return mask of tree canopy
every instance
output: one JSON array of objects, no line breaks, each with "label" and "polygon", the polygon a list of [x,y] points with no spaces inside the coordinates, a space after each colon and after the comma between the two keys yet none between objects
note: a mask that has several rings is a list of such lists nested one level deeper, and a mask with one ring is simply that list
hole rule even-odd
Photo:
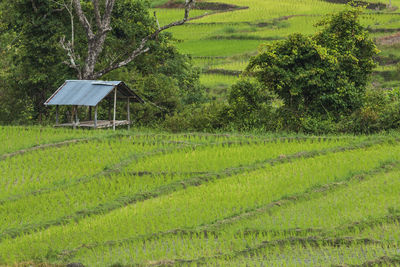
[{"label": "tree canopy", "polygon": [[299,34],[290,35],[286,40],[263,46],[262,52],[251,60],[247,68],[248,73],[252,73],[265,86],[266,90],[270,90],[284,100],[284,107],[295,117],[300,117],[305,114],[338,118],[342,115],[349,114],[361,106],[368,78],[374,66],[373,57],[378,51],[372,40],[368,39],[368,33],[360,24],[358,19],[361,9],[352,9],[337,13],[317,24],[323,27],[315,36],[307,36]]},{"label": "tree canopy", "polygon": [[[161,96],[171,94],[161,90],[175,90],[178,98],[184,97],[189,102],[198,96],[193,88],[198,88],[198,72],[189,64],[187,56],[181,56],[171,44],[169,34],[160,34],[164,29],[185,23],[194,0],[187,0],[186,10],[182,12],[183,19],[159,28],[155,17],[150,15],[148,2],[132,0],[117,1],[113,0],[60,0],[56,1],[42,0],[17,0],[15,1],[3,1],[0,5],[0,38],[1,42],[0,53],[7,57],[0,59],[1,66],[8,69],[0,72],[0,106],[3,110],[0,120],[4,122],[27,121],[32,118],[41,121],[48,111],[43,104],[52,92],[66,79],[98,79],[106,74],[108,79],[119,78],[129,82],[134,88],[135,83],[142,81],[144,76],[151,76],[167,81],[157,91]],[[151,102],[152,92],[143,92],[148,96]],[[126,67],[126,71],[115,71],[121,67]],[[167,105],[166,110],[179,105]],[[169,102],[164,99],[157,104]],[[167,77],[161,77],[162,73],[166,73]],[[174,74],[168,76],[173,68]],[[143,55],[147,52],[148,60]]]}]

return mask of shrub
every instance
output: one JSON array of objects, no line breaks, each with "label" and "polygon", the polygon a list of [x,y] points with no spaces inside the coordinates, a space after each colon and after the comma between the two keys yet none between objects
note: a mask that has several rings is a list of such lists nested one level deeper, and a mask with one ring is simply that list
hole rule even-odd
[{"label": "shrub", "polygon": [[226,104],[218,102],[209,102],[211,103],[197,104],[187,105],[182,111],[173,113],[172,115],[167,115],[165,120],[163,124],[164,128],[165,128],[173,132],[188,131],[212,131],[216,129],[220,129],[224,127],[227,123],[226,117],[224,113],[226,109]]},{"label": "shrub", "polygon": [[241,80],[236,84],[232,86],[228,99],[229,107],[227,110],[227,115],[231,124],[235,124],[239,129],[249,129],[263,125],[267,128],[266,122],[270,121],[274,109],[272,105],[274,99],[274,95],[257,81],[246,79],[245,80]]},{"label": "shrub", "polygon": [[343,117],[339,124],[339,130],[344,132],[365,133],[370,133],[393,129],[398,129],[400,126],[400,88],[388,90],[372,88],[369,88],[366,93],[365,99],[363,107],[347,117]]},{"label": "shrub", "polygon": [[311,115],[317,117],[324,116],[329,120],[337,120],[343,115],[348,115],[361,107],[366,84],[374,66],[372,56],[378,52],[373,42],[368,37],[367,31],[359,24],[358,17],[360,13],[360,9],[353,9],[338,13],[320,23],[324,28],[314,36],[310,37],[299,34],[290,35],[286,40],[264,45],[262,53],[252,58],[246,72],[255,76],[267,88],[284,100],[285,108],[291,110],[297,118]]}]

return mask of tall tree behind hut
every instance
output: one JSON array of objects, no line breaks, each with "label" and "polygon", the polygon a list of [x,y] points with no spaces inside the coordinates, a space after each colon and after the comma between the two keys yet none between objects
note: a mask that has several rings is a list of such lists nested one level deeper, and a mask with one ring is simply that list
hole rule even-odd
[{"label": "tall tree behind hut", "polygon": [[186,10],[182,12],[182,19],[163,27],[158,26],[157,19],[148,13],[148,3],[144,1],[123,0],[16,0],[0,3],[1,12],[8,15],[0,17],[0,23],[2,27],[1,36],[15,34],[15,40],[8,39],[7,48],[13,47],[6,52],[10,58],[6,63],[9,68],[6,74],[0,73],[1,79],[7,88],[0,88],[0,108],[10,110],[11,118],[5,113],[0,114],[0,121],[15,121],[19,114],[12,112],[14,105],[9,104],[11,99],[25,99],[19,104],[21,109],[31,107],[31,113],[32,119],[41,121],[44,115],[48,112],[42,104],[49,95],[63,80],[72,78],[83,79],[99,79],[104,75],[119,68],[130,65],[136,58],[157,48],[157,44],[162,38],[159,34],[168,28],[183,24],[187,21],[190,12],[195,0],[187,0]]},{"label": "tall tree behind hut", "polygon": [[[91,2],[83,2],[87,6],[82,5],[80,0],[71,0],[70,6],[64,1],[62,6],[67,10],[70,16],[71,26],[72,32],[70,41],[66,42],[64,38],[59,41],[67,54],[69,59],[66,63],[72,68],[76,70],[80,79],[98,79],[111,71],[127,65],[142,54],[150,50],[150,42],[156,38],[161,32],[167,29],[184,24],[189,19],[189,13],[196,0],[186,0],[185,9],[182,19],[161,27],[158,23],[157,18],[151,19],[148,15],[142,12],[146,9],[136,7],[141,2],[107,0],[102,1],[96,0],[91,0]],[[74,11],[85,33],[87,50],[85,54],[79,53],[75,47],[74,38]],[[124,40],[122,45],[118,51],[112,50],[102,53],[106,47],[113,47],[119,43],[121,39]],[[107,40],[110,31],[115,38],[111,40]],[[155,19],[157,23],[157,28],[154,28],[154,20]],[[143,20],[147,21],[143,26]],[[116,12],[112,13],[115,7]],[[107,44],[106,41],[112,41]]]}]

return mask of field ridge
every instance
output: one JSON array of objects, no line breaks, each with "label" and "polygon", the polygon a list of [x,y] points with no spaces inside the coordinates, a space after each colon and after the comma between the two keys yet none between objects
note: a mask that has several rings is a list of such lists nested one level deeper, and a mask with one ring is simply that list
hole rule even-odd
[{"label": "field ridge", "polygon": [[[356,173],[339,181],[313,187],[302,193],[287,196],[261,207],[258,207],[252,210],[248,210],[242,213],[219,220],[206,225],[201,225],[194,229],[174,229],[164,232],[160,232],[148,235],[141,235],[134,237],[121,240],[110,240],[101,244],[97,243],[91,244],[84,244],[74,249],[62,251],[58,256],[62,258],[68,258],[78,251],[83,248],[92,248],[103,245],[112,246],[128,242],[139,240],[145,240],[147,241],[157,239],[162,237],[178,235],[179,236],[187,236],[214,235],[218,236],[218,228],[224,226],[234,223],[238,221],[252,217],[254,217],[267,212],[274,208],[278,208],[295,202],[307,200],[323,192],[331,192],[340,187],[348,186],[351,181],[361,181],[379,174],[391,171],[400,167],[400,162],[393,162],[389,161],[381,164],[377,167],[369,171]],[[349,225],[342,227],[341,231],[352,229],[356,226],[365,227],[378,224],[383,221],[386,222],[390,221],[395,222],[399,221],[400,215],[398,216],[389,215],[382,218],[380,218],[363,223],[355,222]],[[249,229],[243,229],[245,231],[237,234],[246,235],[246,233],[270,233],[274,231],[253,231]],[[312,229],[313,233],[315,231],[322,232],[322,234],[327,235],[327,231]],[[298,231],[298,229],[289,229],[287,233]],[[281,230],[280,233],[285,232]],[[306,231],[308,230],[300,229]]]}]

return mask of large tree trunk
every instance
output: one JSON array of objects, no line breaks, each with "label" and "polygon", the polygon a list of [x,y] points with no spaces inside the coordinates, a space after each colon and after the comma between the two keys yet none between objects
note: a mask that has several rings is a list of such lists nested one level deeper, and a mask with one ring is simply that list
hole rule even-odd
[{"label": "large tree trunk", "polygon": [[[60,41],[61,45],[67,53],[69,61],[65,63],[76,70],[79,79],[83,79],[92,80],[97,79],[111,71],[127,65],[140,55],[150,50],[146,46],[148,41],[155,38],[163,31],[175,26],[182,25],[188,21],[189,13],[195,2],[195,0],[186,0],[184,15],[183,19],[158,28],[155,32],[147,36],[141,40],[138,47],[132,49],[132,53],[128,55],[122,61],[111,64],[100,71],[96,71],[96,65],[99,57],[103,50],[105,41],[108,33],[111,29],[111,17],[114,5],[116,0],[105,0],[104,11],[101,15],[99,0],[91,0],[94,8],[96,28],[96,32],[94,32],[93,28],[82,9],[81,4],[81,0],[71,0],[70,6],[64,4],[71,17],[72,40],[66,43],[64,37]],[[81,58],[74,53],[74,15],[72,11],[73,7],[80,23],[84,29],[86,34],[88,44],[86,57],[83,66],[79,66],[77,62],[77,58]]]}]

